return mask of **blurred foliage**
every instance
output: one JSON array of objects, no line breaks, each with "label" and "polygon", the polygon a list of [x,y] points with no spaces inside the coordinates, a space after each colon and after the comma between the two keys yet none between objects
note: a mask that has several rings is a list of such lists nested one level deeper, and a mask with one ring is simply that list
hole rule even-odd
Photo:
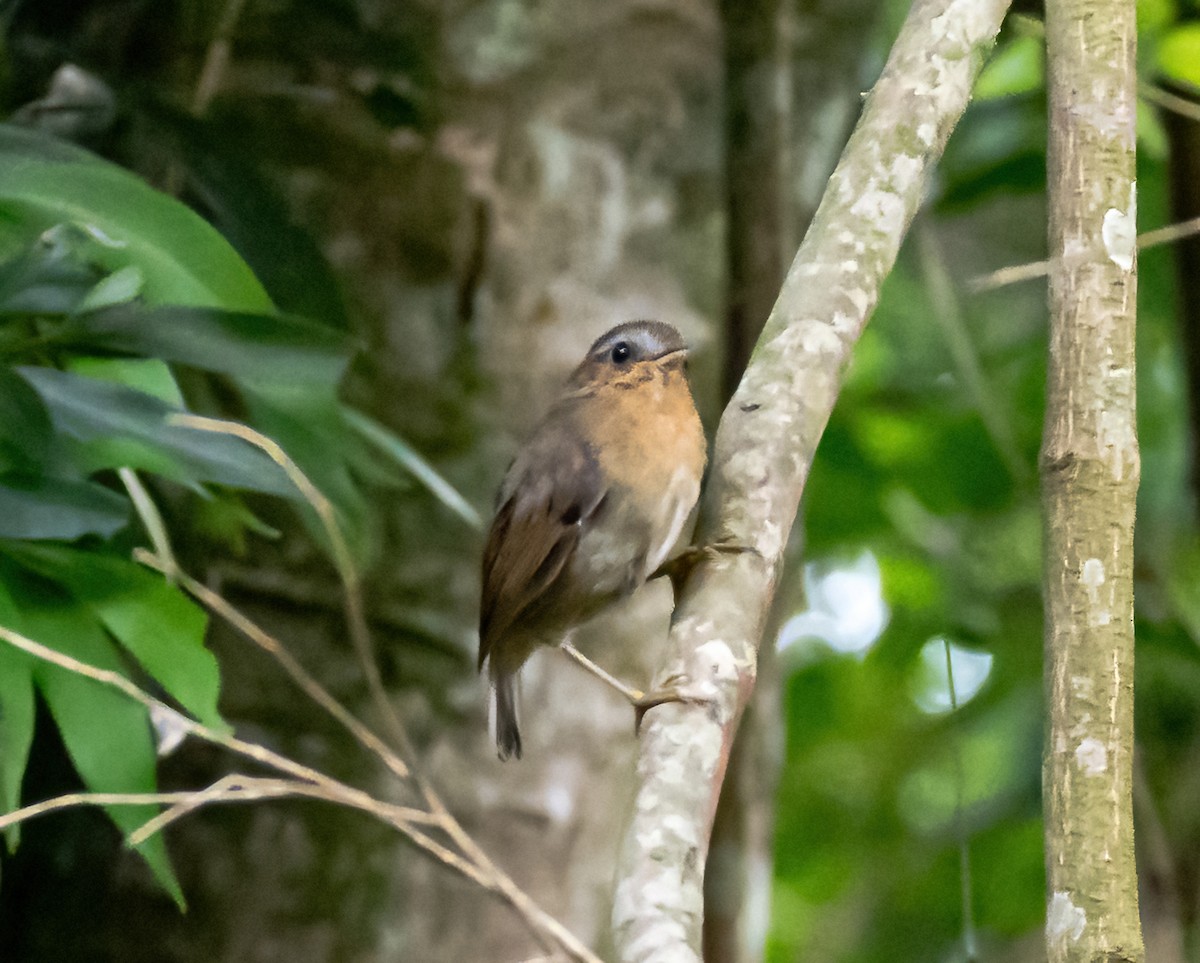
[{"label": "blurred foliage", "polygon": [[[824,571],[839,571],[866,547],[876,556],[890,621],[866,651],[838,651],[835,631],[798,640],[786,627],[787,754],[778,807],[776,883],[769,960],[920,961],[988,959],[1036,957],[1045,901],[1040,808],[1042,693],[1041,530],[1036,476],[1045,378],[1045,285],[1040,279],[972,295],[968,282],[997,268],[1045,258],[1045,127],[1044,48],[1040,22],[1011,18],[939,169],[937,192],[921,216],[853,358],[842,395],[819,449],[806,494],[806,550]],[[1139,424],[1142,460],[1138,542],[1137,748],[1153,792],[1135,815],[1148,834],[1164,826],[1178,863],[1181,905],[1197,905],[1195,779],[1186,775],[1200,746],[1200,635],[1195,501],[1185,470],[1189,434],[1172,250],[1144,250],[1139,269]],[[1195,22],[1180,22],[1176,5],[1146,5],[1147,80],[1196,81]],[[924,647],[940,638],[993,659],[982,689],[955,712],[930,712],[918,694],[949,683],[945,671],[930,673]],[[1142,231],[1170,223],[1165,146],[1153,106],[1140,105],[1139,219]],[[972,856],[971,906],[963,902],[960,845],[965,840]],[[868,602],[843,597],[847,625]],[[948,287],[932,283],[931,260],[954,280]],[[1191,912],[1184,910],[1189,946],[1199,945]],[[1013,942],[1032,933],[1035,950]]]}]

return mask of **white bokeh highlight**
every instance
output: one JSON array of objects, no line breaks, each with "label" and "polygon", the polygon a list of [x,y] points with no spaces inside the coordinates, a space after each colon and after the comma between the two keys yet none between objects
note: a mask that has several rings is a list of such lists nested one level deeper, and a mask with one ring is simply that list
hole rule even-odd
[{"label": "white bokeh highlight", "polygon": [[808,563],[804,570],[805,590],[809,608],[787,620],[777,637],[777,647],[780,652],[791,649],[803,652],[817,643],[840,653],[864,655],[877,640],[888,623],[890,612],[883,598],[881,574],[877,558],[869,551],[864,551],[852,562],[842,564]]}]

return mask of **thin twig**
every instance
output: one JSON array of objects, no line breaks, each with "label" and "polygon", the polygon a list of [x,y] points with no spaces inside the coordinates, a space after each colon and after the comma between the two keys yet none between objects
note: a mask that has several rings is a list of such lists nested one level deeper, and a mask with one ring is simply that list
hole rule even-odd
[{"label": "thin twig", "polygon": [[[224,747],[238,755],[248,758],[307,783],[324,788],[339,802],[374,812],[396,825],[404,819],[427,823],[432,821],[430,814],[380,801],[353,787],[258,744],[245,741],[176,713],[180,724],[188,734]],[[158,707],[164,710],[174,711],[117,672],[90,665],[26,637],[4,626],[0,626],[0,639],[37,658],[115,689],[148,709]]]},{"label": "thin twig", "polygon": [[1028,480],[1029,470],[1013,438],[1013,432],[1002,405],[997,403],[995,393],[984,370],[966,324],[961,303],[938,238],[932,226],[927,221],[919,221],[915,231],[920,269],[932,303],[934,319],[942,329],[944,339],[965,388],[973,400],[986,430],[1014,481],[1022,484]]},{"label": "thin twig", "polygon": [[205,113],[220,86],[221,80],[230,60],[233,32],[245,6],[246,0],[228,0],[207,51],[202,65],[192,103],[192,113],[198,117]]},{"label": "thin twig", "polygon": [[360,577],[347,542],[337,522],[335,509],[327,497],[312,483],[301,469],[274,440],[240,423],[186,414],[177,414],[169,417],[169,423],[200,430],[233,435],[259,448],[282,468],[305,500],[314,510],[329,540],[335,567],[342,582],[345,594],[347,626],[373,701],[396,747],[411,756],[411,743],[401,720],[387,695],[374,653],[363,605]]},{"label": "thin twig", "polygon": [[645,697],[645,693],[625,684],[586,656],[572,644],[568,642],[564,642],[559,645],[560,650],[582,668],[614,689],[629,701],[635,704]]},{"label": "thin twig", "polygon": [[[502,898],[524,918],[535,938],[548,950],[553,942],[581,963],[603,963],[576,936],[539,906],[487,857],[445,808],[436,794],[422,781],[433,811],[427,812],[382,801],[258,744],[250,743],[180,715],[180,724],[188,733],[294,777],[309,786],[300,789],[295,783],[291,794],[319,798],[365,811],[391,826],[446,865]],[[84,663],[0,625],[0,639],[37,658],[113,688],[147,708],[167,706],[118,673]],[[433,839],[421,826],[441,828],[464,851],[465,858]],[[161,794],[164,799],[191,810],[197,807],[189,804],[197,793]],[[53,804],[49,808],[17,811],[1,827],[61,806]],[[75,794],[79,797],[61,805],[82,804],[96,797],[92,794]],[[153,827],[156,831],[182,812]],[[112,804],[122,804],[115,795]],[[138,803],[151,801],[140,797]]]},{"label": "thin twig", "polygon": [[[261,628],[219,594],[180,570],[175,577],[181,586],[214,614],[222,618],[253,643],[273,657],[300,689],[351,733],[358,742],[375,755],[398,777],[406,780],[411,774],[408,765],[381,739],[358,719],[312,676],[303,667],[278,639]],[[164,571],[160,558],[143,549],[134,549],[134,559],[159,571]]]},{"label": "thin twig", "polygon": [[[972,293],[980,293],[1012,284],[1044,277],[1048,274],[1050,265],[1048,259],[1004,268],[972,278],[966,285]],[[1138,236],[1137,245],[1139,251],[1170,243],[1200,233],[1200,216],[1152,230]]]},{"label": "thin twig", "polygon": [[179,570],[178,565],[172,549],[166,527],[160,512],[134,470],[127,467],[120,467],[117,474],[124,485],[161,562],[159,569],[169,582],[176,582]]},{"label": "thin twig", "polygon": [[1177,241],[1200,233],[1200,215],[1193,218],[1146,232],[1138,238],[1138,244],[1139,250]]},{"label": "thin twig", "polygon": [[1156,85],[1146,82],[1140,82],[1138,86],[1138,93],[1144,99],[1169,111],[1194,121],[1200,121],[1200,105],[1183,97],[1179,96]]},{"label": "thin twig", "polygon": [[[242,802],[276,798],[301,797],[340,802],[326,788],[299,781],[230,774],[206,789],[166,792],[134,793],[94,793],[84,792],[64,794],[0,815],[0,830],[58,810],[85,805],[106,806],[129,806],[171,804],[172,808],[151,820],[128,836],[128,843],[133,846],[140,844],[176,817],[165,818],[179,809],[179,816],[209,802]],[[427,815],[418,810],[411,810],[414,816]]]},{"label": "thin twig", "polygon": [[127,841],[132,846],[137,846],[179,818],[210,802],[253,800],[301,795],[327,798],[327,793],[323,789],[304,782],[250,777],[238,774],[231,774],[223,777],[206,789],[168,794],[180,798],[157,800],[166,803],[173,803],[170,808],[158,814],[129,835]]},{"label": "thin twig", "polygon": [[[224,777],[243,784],[227,786],[213,793],[214,786],[207,790],[152,793],[92,793],[84,792],[64,794],[0,815],[0,830],[58,810],[85,805],[108,806],[170,804],[184,803],[209,793],[205,801],[220,802],[275,798],[303,794],[315,788],[303,783],[281,780],[265,780],[241,776]],[[143,840],[130,837],[130,842],[134,845]]]}]

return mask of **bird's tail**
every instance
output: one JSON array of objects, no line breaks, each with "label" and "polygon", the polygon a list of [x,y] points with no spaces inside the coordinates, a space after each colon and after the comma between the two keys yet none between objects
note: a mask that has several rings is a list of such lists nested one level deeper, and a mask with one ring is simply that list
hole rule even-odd
[{"label": "bird's tail", "polygon": [[495,739],[499,758],[506,761],[511,755],[521,759],[522,750],[517,707],[517,682],[518,676],[514,673],[501,673],[493,672],[491,678],[491,696],[489,708],[489,727]]}]

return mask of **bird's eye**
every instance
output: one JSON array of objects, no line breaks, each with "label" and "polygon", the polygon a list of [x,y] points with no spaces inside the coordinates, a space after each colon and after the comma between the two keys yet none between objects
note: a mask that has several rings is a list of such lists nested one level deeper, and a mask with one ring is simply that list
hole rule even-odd
[{"label": "bird's eye", "polygon": [[619,364],[629,360],[632,353],[630,346],[627,342],[622,341],[613,346],[611,353],[611,357],[614,362]]}]

